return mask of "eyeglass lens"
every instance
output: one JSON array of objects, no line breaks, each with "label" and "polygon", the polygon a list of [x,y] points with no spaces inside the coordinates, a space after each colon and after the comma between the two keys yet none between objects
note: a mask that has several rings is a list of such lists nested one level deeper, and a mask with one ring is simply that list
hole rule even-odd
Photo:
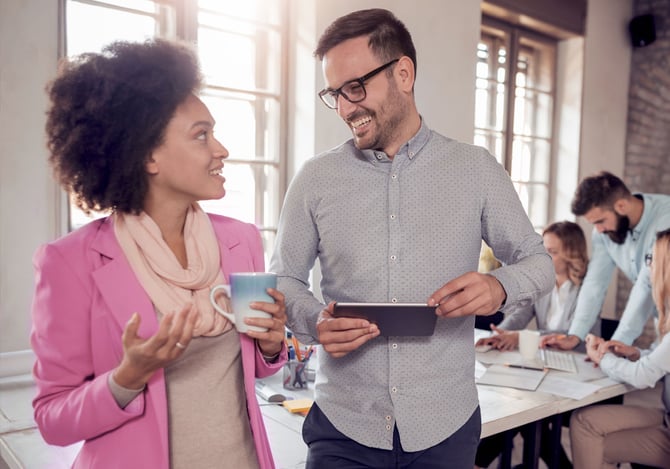
[{"label": "eyeglass lens", "polygon": [[364,82],[370,79],[401,59],[395,59],[384,64],[361,77],[350,81],[346,83],[336,90],[322,90],[319,94],[319,96],[326,106],[332,109],[337,109],[337,104],[338,96],[341,95],[351,103],[356,103],[362,101],[366,98],[366,90]]}]

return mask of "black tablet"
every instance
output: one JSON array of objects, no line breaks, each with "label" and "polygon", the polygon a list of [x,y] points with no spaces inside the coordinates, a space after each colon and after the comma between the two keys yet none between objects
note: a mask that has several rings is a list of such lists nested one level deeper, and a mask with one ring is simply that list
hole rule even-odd
[{"label": "black tablet", "polygon": [[382,336],[429,336],[433,334],[437,318],[435,311],[436,307],[418,303],[349,303],[337,302],[334,308],[334,317],[344,317],[363,318],[378,325]]}]

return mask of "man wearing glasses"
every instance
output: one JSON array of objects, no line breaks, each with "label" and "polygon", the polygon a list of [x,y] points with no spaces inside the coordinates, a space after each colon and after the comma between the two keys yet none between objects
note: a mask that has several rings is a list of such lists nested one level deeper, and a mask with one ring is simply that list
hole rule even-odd
[{"label": "man wearing glasses", "polygon": [[[528,304],[550,290],[554,277],[551,260],[527,217],[507,173],[485,149],[453,141],[430,130],[417,111],[414,100],[416,53],[408,30],[391,12],[381,9],[355,11],[336,20],[321,36],[315,54],[322,62],[326,88],[318,94],[326,106],[335,110],[352,132],[353,139],[308,161],[292,182],[283,207],[271,269],[278,274],[278,288],[286,291],[289,326],[302,343],[321,344],[314,404],[303,426],[303,436],[309,448],[306,468],[415,467],[472,468],[481,425],[474,375],[474,315],[487,315],[522,304]],[[381,336],[378,327],[363,319],[332,317],[334,302],[421,303],[436,307],[437,323],[432,337]],[[476,273],[482,238],[505,265],[488,275]],[[309,291],[309,273],[318,257],[322,275],[321,288],[326,306]]]},{"label": "man wearing glasses", "polygon": [[542,344],[563,349],[573,349],[581,343],[594,325],[600,313],[609,282],[616,267],[634,284],[616,330],[612,338],[630,345],[642,332],[649,317],[657,312],[652,298],[649,270],[645,265],[647,256],[651,253],[658,232],[670,227],[670,196],[661,194],[632,194],[622,180],[610,173],[604,171],[588,177],[579,184],[572,201],[572,213],[583,217],[594,226],[591,241],[591,259],[578,297],[574,315],[567,335],[547,335],[542,338]]}]

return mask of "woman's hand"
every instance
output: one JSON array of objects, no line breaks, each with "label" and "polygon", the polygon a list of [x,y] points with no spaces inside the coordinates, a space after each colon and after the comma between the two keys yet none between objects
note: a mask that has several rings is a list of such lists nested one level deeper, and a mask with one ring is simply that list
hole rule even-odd
[{"label": "woman's hand", "polygon": [[622,342],[614,340],[604,342],[600,343],[599,350],[603,355],[608,352],[611,352],[620,357],[626,358],[631,361],[637,361],[640,357],[640,353],[639,349],[633,346],[628,345]]},{"label": "woman's hand", "polygon": [[498,350],[509,351],[518,348],[518,332],[501,329],[492,324],[491,327],[495,334],[489,337],[480,339],[477,341],[476,345],[490,345]]},{"label": "woman's hand", "polygon": [[164,315],[159,324],[158,332],[146,340],[138,335],[140,323],[140,316],[135,312],[125,327],[122,337],[124,353],[121,363],[113,373],[114,382],[127,389],[140,389],[144,387],[154,373],[159,369],[164,367],[181,355],[190,342],[197,317],[196,309],[193,304],[187,304],[179,313],[171,312]]},{"label": "woman's hand", "polygon": [[285,336],[285,326],[287,318],[286,314],[285,299],[284,295],[279,291],[272,288],[268,288],[267,293],[275,299],[275,303],[261,302],[253,302],[250,304],[251,308],[269,313],[273,317],[267,318],[245,318],[245,324],[252,326],[256,326],[269,329],[265,332],[251,331],[244,332],[250,337],[256,340],[263,355],[268,356],[272,356],[276,355],[281,351]]},{"label": "woman's hand", "polygon": [[588,334],[585,339],[586,350],[588,358],[597,365],[599,365],[601,359],[604,354],[605,353],[600,351],[600,345],[606,342],[605,340],[592,334]]},{"label": "woman's hand", "polygon": [[540,342],[540,348],[556,348],[560,350],[571,350],[575,348],[579,345],[581,341],[579,337],[574,335],[568,335],[561,333],[551,333],[541,337]]}]

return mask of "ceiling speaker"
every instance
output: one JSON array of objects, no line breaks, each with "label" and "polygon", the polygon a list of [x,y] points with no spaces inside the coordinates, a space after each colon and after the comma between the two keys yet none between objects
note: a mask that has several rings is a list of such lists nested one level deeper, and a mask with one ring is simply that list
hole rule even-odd
[{"label": "ceiling speaker", "polygon": [[643,47],[648,45],[655,41],[656,37],[655,22],[654,16],[651,14],[644,14],[646,15],[635,16],[629,23],[629,29],[631,42],[634,47]]}]

